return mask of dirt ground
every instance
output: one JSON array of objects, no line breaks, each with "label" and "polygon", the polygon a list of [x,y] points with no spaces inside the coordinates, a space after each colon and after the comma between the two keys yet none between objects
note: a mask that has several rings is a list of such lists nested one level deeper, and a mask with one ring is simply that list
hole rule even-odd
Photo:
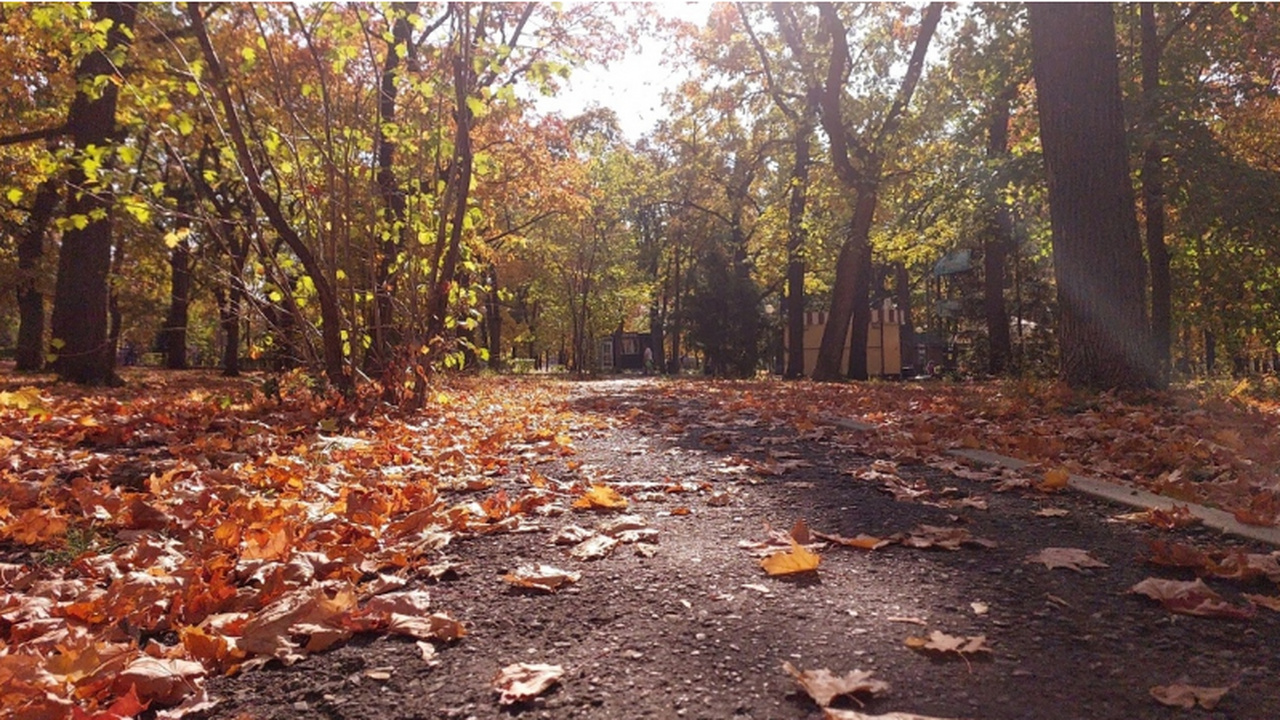
[{"label": "dirt ground", "polygon": [[[573,439],[576,455],[536,466],[546,478],[586,476],[609,482],[629,496],[629,511],[657,530],[657,543],[620,544],[602,560],[580,561],[552,542],[553,533],[570,523],[589,527],[611,516],[580,511],[538,519],[539,530],[455,539],[441,554],[461,565],[438,579],[415,578],[410,587],[429,589],[433,606],[465,621],[469,634],[426,660],[413,640],[368,635],[286,667],[276,664],[209,684],[210,695],[221,700],[204,718],[326,718],[360,720],[422,718],[820,718],[824,712],[783,669],[871,672],[891,686],[860,711],[988,720],[1023,718],[1280,718],[1280,613],[1264,609],[1244,620],[1179,616],[1128,589],[1148,576],[1192,580],[1193,573],[1146,563],[1151,539],[1269,554],[1274,548],[1247,545],[1199,528],[1166,532],[1109,519],[1124,510],[1073,494],[1047,494],[1027,488],[997,493],[991,481],[967,480],[927,465],[901,465],[895,472],[920,498],[899,501],[865,478],[875,466],[856,432],[829,426],[806,428],[747,409],[728,410],[716,393],[685,395],[652,392],[655,379],[584,382],[574,392],[569,409],[599,421]],[[785,533],[799,519],[823,534],[888,536],[925,525],[962,529],[995,545],[967,544],[956,550],[891,545],[870,551],[826,543],[817,573],[770,577],[748,544],[768,540],[767,526]],[[518,662],[558,664],[566,671],[558,684],[530,701],[502,706],[491,682],[502,668]],[[581,580],[552,594],[513,588],[502,577],[528,561],[580,572]],[[1151,687],[1178,684],[1230,688],[1214,710],[1169,708],[1152,699]],[[990,652],[927,654],[905,644],[934,630],[958,637],[984,636]],[[1080,548],[1108,566],[1078,572],[1026,561],[1047,547]],[[1243,584],[1207,581],[1236,605],[1241,593],[1277,594],[1265,579]],[[841,696],[831,707],[859,710],[858,702]],[[527,475],[513,474],[502,482],[527,483]]]}]

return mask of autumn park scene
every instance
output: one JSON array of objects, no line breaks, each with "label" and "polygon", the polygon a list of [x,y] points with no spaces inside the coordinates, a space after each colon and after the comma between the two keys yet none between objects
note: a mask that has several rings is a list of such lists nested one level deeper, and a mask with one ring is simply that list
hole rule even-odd
[{"label": "autumn park scene", "polygon": [[640,718],[891,720],[1280,718],[1280,6],[1242,3],[189,3],[0,4],[0,717],[26,720]]}]

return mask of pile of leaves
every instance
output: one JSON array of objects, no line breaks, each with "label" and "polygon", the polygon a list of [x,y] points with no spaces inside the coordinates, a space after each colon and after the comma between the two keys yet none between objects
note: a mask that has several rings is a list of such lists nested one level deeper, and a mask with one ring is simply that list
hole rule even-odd
[{"label": "pile of leaves", "polygon": [[[367,397],[348,400],[313,392],[296,376],[263,393],[259,384],[195,374],[172,375],[134,374],[128,387],[84,397],[75,387],[7,385],[0,401],[0,716],[19,718],[125,718],[150,707],[176,718],[206,703],[201,680],[211,674],[236,672],[273,660],[289,663],[364,631],[415,637],[425,658],[466,634],[464,622],[433,606],[428,591],[409,587],[451,570],[444,549],[456,535],[511,531],[535,522],[533,511],[552,502],[588,497],[589,487],[539,480],[534,464],[573,453],[568,432],[594,429],[573,426],[554,387],[500,380],[452,380],[436,388],[426,411],[407,418]],[[523,475],[515,498],[494,481]]]}]

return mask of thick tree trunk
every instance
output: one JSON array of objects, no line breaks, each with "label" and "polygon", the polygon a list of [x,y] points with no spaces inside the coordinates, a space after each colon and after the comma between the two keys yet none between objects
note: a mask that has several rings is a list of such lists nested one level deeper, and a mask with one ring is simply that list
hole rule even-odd
[{"label": "thick tree trunk", "polygon": [[43,369],[45,357],[44,337],[45,323],[45,308],[44,297],[39,288],[39,266],[44,250],[44,237],[58,205],[60,182],[51,178],[41,183],[37,191],[33,206],[22,228],[17,247],[18,263],[17,300],[19,309],[19,327],[15,357],[15,369],[24,372],[35,372]]},{"label": "thick tree trunk", "polygon": [[188,360],[186,351],[192,281],[191,274],[191,256],[189,243],[183,238],[171,251],[169,260],[171,271],[170,302],[164,327],[161,331],[161,343],[164,349],[167,369],[188,369]]},{"label": "thick tree trunk", "polygon": [[[988,226],[984,238],[984,310],[989,344],[988,372],[993,375],[1003,375],[1010,369],[1012,348],[1008,315],[1004,297],[1005,268],[1012,243],[1012,225],[1009,213],[998,193],[998,188],[992,188],[988,211]],[[1010,107],[1016,88],[1012,87],[998,95],[990,109],[988,132],[987,159],[993,163],[998,163],[1007,157]]]},{"label": "thick tree trunk", "polygon": [[226,117],[226,123],[246,184],[258,205],[267,217],[273,229],[297,257],[315,287],[321,312],[323,352],[326,377],[336,387],[345,392],[352,388],[352,378],[346,372],[341,333],[342,317],[336,293],[316,256],[287,221],[279,204],[267,191],[262,182],[260,171],[249,149],[248,143],[229,89],[227,77],[207,32],[199,3],[189,3],[187,13],[209,69],[214,91]]},{"label": "thick tree trunk", "polygon": [[1145,239],[1151,286],[1151,321],[1152,347],[1158,384],[1166,384],[1170,374],[1172,319],[1170,256],[1165,240],[1165,212],[1162,163],[1164,151],[1158,140],[1158,132],[1161,44],[1158,36],[1154,3],[1142,3],[1140,12],[1142,35],[1141,51],[1144,122],[1147,139],[1141,176],[1145,221]]},{"label": "thick tree trunk", "polygon": [[[118,383],[108,335],[109,278],[112,250],[111,187],[85,175],[81,162],[73,162],[68,174],[69,191],[65,214],[75,220],[62,236],[51,328],[57,356],[53,367],[62,379],[82,384],[99,385]],[[91,147],[108,149],[114,142],[118,85],[108,81],[92,96],[78,89],[68,116],[67,128],[73,139],[77,159]],[[105,3],[94,5],[95,15],[114,23],[107,33],[105,48],[86,55],[75,72],[79,88],[93,87],[97,78],[119,73],[110,56],[130,44],[130,31],[136,16],[136,3]]]},{"label": "thick tree trunk", "polygon": [[1062,377],[1074,387],[1133,389],[1151,387],[1155,382],[1145,309],[1145,275],[1129,168],[1117,64],[1113,10],[1108,4],[1032,4],[1028,6],[1043,151],[1047,170],[1055,272],[1060,311],[1059,336]]}]

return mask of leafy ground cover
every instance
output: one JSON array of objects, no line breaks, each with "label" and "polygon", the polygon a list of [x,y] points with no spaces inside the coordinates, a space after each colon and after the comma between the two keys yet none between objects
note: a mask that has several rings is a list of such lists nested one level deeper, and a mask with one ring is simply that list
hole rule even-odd
[{"label": "leafy ground cover", "polygon": [[[1274,522],[1276,413],[1252,394],[1182,392],[1136,404],[1033,385],[732,383],[640,380],[578,383],[502,378],[442,380],[427,411],[408,418],[367,399],[316,397],[297,376],[272,384],[204,375],[137,372],[126,388],[83,396],[73,388],[8,376],[0,400],[0,640],[0,714],[22,717],[500,717],[858,717],[859,709],[976,717],[1168,717],[1167,704],[1214,707],[1232,717],[1276,717],[1280,706],[1271,688],[1280,632],[1277,554],[1150,514],[1115,523],[1116,509],[1056,491],[1063,469],[1147,486],[1179,498],[1211,501],[1252,522]],[[984,447],[1039,462],[1019,473],[967,468],[941,453],[949,447]],[[870,431],[849,431],[829,423],[832,417],[877,423]]]}]

